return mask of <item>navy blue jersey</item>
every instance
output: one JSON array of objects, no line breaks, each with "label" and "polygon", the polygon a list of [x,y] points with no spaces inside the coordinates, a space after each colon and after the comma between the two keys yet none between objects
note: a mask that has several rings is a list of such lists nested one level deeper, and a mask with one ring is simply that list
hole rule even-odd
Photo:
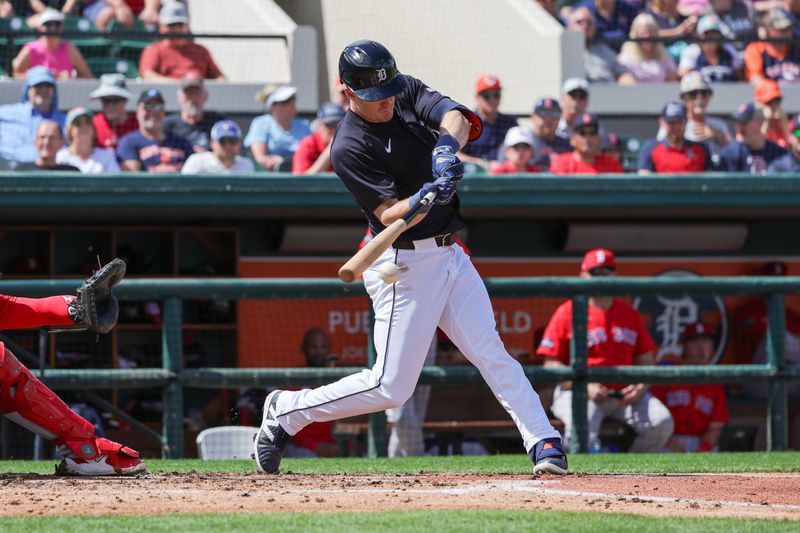
[{"label": "navy blue jersey", "polygon": [[768,173],[800,173],[800,160],[793,153],[789,152],[773,161],[768,168]]},{"label": "navy blue jersey", "polygon": [[732,142],[725,146],[720,153],[720,165],[719,170],[726,171],[734,171],[749,172],[755,174],[762,174],[766,173],[769,165],[776,159],[786,154],[786,150],[771,141],[767,140],[764,147],[760,150],[755,150],[748,147],[745,143],[738,141]]},{"label": "navy blue jersey", "polygon": [[[435,91],[411,76],[404,76],[407,86],[396,96],[393,119],[384,123],[367,122],[350,110],[338,127],[331,148],[331,159],[334,170],[354,197],[367,219],[374,235],[386,228],[375,215],[373,211],[385,201],[392,198],[403,199],[415,194],[424,183],[432,181],[431,153],[438,139],[437,131],[444,116],[450,110],[457,109],[466,115],[474,125],[470,138],[476,138],[481,132],[480,119],[464,106]],[[403,234],[403,240],[418,240],[457,231],[464,225],[459,213],[459,203],[457,194],[451,203],[444,205],[434,205],[424,219]]]}]

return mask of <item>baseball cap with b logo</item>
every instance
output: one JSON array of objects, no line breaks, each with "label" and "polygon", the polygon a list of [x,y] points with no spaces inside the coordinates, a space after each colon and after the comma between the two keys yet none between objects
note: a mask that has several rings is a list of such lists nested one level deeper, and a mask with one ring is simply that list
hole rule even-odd
[{"label": "baseball cap with b logo", "polygon": [[609,250],[601,248],[594,249],[586,253],[581,264],[581,273],[589,273],[592,269],[603,267],[603,268],[614,269],[616,268],[616,263],[614,253]]},{"label": "baseball cap with b logo", "polygon": [[704,337],[714,338],[715,332],[714,328],[708,324],[701,322],[696,322],[689,325],[685,328],[681,339],[685,342],[689,340]]}]

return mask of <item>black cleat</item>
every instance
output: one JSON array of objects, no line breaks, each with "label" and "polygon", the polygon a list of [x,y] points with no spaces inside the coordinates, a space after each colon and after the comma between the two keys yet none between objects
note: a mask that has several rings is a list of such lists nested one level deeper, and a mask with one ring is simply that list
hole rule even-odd
[{"label": "black cleat", "polygon": [[254,440],[254,456],[258,469],[263,473],[278,473],[283,452],[291,437],[280,425],[277,420],[276,405],[277,397],[283,391],[277,390],[269,394],[264,402],[262,424]]},{"label": "black cleat", "polygon": [[567,458],[562,446],[560,438],[548,438],[538,441],[530,453],[530,456],[534,464],[533,473],[536,475],[547,473],[559,475],[564,475],[568,473],[568,467]]}]

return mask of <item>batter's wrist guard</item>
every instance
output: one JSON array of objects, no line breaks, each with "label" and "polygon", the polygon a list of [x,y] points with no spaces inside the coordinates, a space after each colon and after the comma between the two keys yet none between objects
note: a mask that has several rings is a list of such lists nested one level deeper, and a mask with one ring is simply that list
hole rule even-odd
[{"label": "batter's wrist guard", "polygon": [[456,138],[450,135],[442,135],[439,139],[434,148],[433,153],[434,155],[441,152],[445,149],[449,149],[452,153],[456,153],[460,148],[460,144]]}]

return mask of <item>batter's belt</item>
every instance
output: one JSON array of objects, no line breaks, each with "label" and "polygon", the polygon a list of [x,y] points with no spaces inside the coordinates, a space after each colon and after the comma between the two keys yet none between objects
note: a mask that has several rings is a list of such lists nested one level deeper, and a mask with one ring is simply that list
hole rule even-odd
[{"label": "batter's belt", "polygon": [[[456,242],[456,233],[449,233],[447,234],[441,235],[433,237],[437,246],[440,247],[446,247],[450,246]],[[392,246],[396,249],[407,250],[414,250],[415,248],[414,241],[410,240],[400,240],[394,242]]]}]

